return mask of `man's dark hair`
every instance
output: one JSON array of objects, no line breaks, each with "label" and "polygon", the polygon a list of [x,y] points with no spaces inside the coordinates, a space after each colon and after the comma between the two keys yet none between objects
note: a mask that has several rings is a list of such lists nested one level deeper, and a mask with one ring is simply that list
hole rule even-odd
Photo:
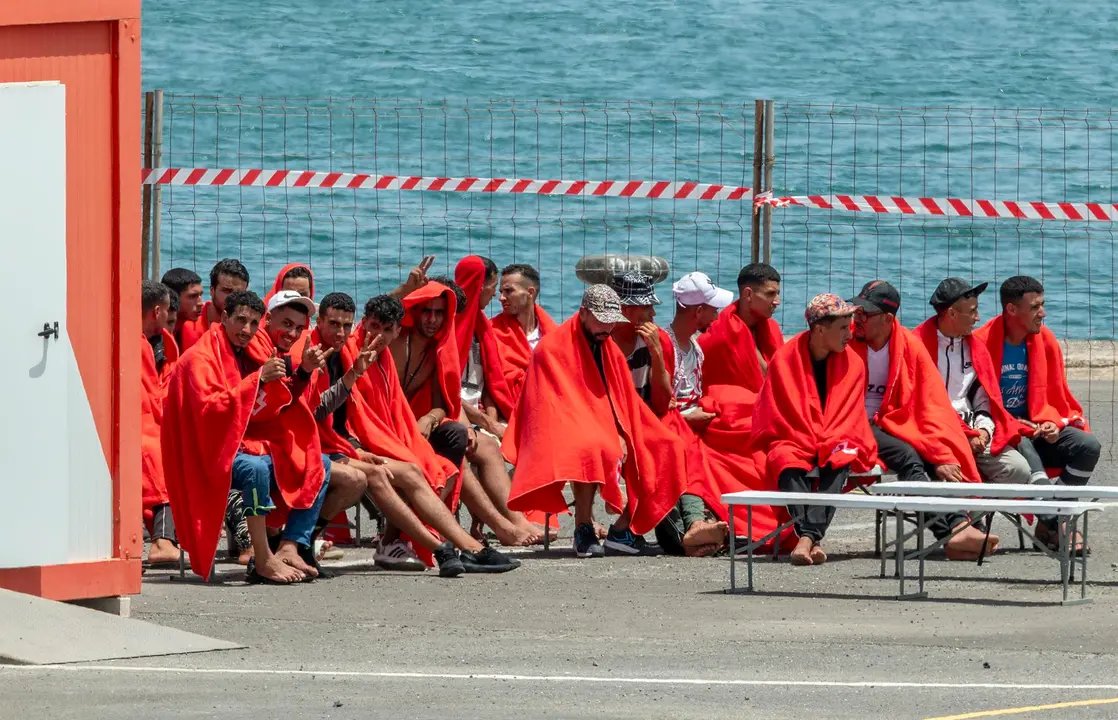
[{"label": "man's dark hair", "polygon": [[485,269],[485,278],[488,279],[497,275],[499,271],[497,266],[494,261],[487,257],[483,256],[478,256],[483,262]]},{"label": "man's dark hair", "polygon": [[158,305],[169,302],[171,294],[171,289],[162,283],[145,279],[142,284],[142,308],[144,313],[149,312]]},{"label": "man's dark hair", "polygon": [[1000,290],[1000,299],[1003,309],[1006,305],[1019,303],[1025,294],[1032,292],[1042,294],[1044,293],[1043,285],[1033,277],[1020,275],[1011,277],[1002,283]]},{"label": "man's dark hair", "polygon": [[322,317],[327,310],[334,309],[342,312],[355,313],[356,309],[354,300],[347,294],[339,292],[333,292],[326,295],[319,304],[319,316]]},{"label": "man's dark hair", "polygon": [[299,278],[304,278],[313,283],[313,276],[308,268],[301,266],[296,266],[286,272],[281,280],[281,285],[283,280]]},{"label": "man's dark hair", "polygon": [[230,258],[219,260],[212,269],[210,275],[210,284],[211,288],[217,287],[220,275],[226,275],[243,280],[246,284],[250,282],[249,273],[243,264],[238,260]]},{"label": "man's dark hair", "polygon": [[364,316],[373,318],[383,325],[392,325],[400,323],[404,316],[404,309],[402,303],[396,298],[390,295],[384,294],[369,298],[364,307]]},{"label": "man's dark hair", "polygon": [[296,311],[305,317],[309,318],[310,313],[307,307],[300,303],[290,303],[285,305],[282,305],[276,310],[285,308],[292,309]]},{"label": "man's dark hair", "polygon": [[173,315],[177,314],[180,305],[178,293],[171,291],[169,301],[169,314]]},{"label": "man's dark hair", "polygon": [[165,273],[162,278],[162,283],[171,289],[176,295],[185,291],[192,285],[200,285],[203,281],[198,274],[192,270],[184,268],[172,268]]},{"label": "man's dark hair", "polygon": [[266,311],[264,303],[253,291],[246,290],[231,293],[227,296],[225,304],[225,311],[229,316],[233,316],[239,308],[244,307],[254,311],[263,317]]},{"label": "man's dark hair", "polygon": [[782,278],[775,268],[765,263],[753,263],[742,268],[738,275],[737,284],[739,288],[747,286],[752,287],[758,287],[769,281],[780,282]]},{"label": "man's dark hair", "polygon": [[507,266],[501,271],[501,275],[505,276],[513,274],[519,274],[527,281],[538,290],[540,289],[540,276],[536,269],[527,264],[514,263]]},{"label": "man's dark hair", "polygon": [[439,276],[431,278],[431,281],[439,283],[449,288],[454,292],[456,299],[456,305],[455,314],[462,312],[468,303],[468,299],[463,289],[453,280],[447,276]]}]

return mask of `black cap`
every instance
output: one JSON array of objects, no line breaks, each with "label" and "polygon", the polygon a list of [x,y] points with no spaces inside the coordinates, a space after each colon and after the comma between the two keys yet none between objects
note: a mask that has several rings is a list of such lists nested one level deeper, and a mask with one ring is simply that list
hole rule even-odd
[{"label": "black cap", "polygon": [[945,278],[937,287],[930,298],[930,304],[937,312],[950,306],[960,299],[979,296],[987,287],[989,283],[985,282],[974,285],[964,279],[956,277]]},{"label": "black cap", "polygon": [[897,313],[900,305],[900,294],[892,285],[885,281],[878,280],[866,283],[857,296],[846,301],[873,312]]}]

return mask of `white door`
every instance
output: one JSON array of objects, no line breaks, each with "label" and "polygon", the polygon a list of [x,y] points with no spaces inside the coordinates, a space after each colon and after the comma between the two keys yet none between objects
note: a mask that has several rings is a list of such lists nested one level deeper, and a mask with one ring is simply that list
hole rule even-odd
[{"label": "white door", "polygon": [[[4,256],[3,311],[0,315],[0,379],[0,495],[0,568],[61,564],[69,560],[70,470],[68,394],[73,356],[65,337],[66,301],[65,88],[56,83],[0,84],[0,250]],[[41,336],[45,328],[51,331],[49,337]]]}]

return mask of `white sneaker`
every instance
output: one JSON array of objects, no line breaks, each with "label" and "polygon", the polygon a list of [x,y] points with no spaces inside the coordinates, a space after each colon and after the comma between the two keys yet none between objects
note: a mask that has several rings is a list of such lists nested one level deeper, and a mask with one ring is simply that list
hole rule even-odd
[{"label": "white sneaker", "polygon": [[399,571],[414,571],[421,572],[427,569],[426,564],[418,558],[410,543],[399,540],[386,545],[380,544],[374,556],[374,564],[378,567],[388,570]]}]

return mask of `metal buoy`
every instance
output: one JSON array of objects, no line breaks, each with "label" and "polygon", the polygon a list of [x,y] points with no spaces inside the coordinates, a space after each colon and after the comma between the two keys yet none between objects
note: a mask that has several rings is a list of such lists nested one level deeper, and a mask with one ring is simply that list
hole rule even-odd
[{"label": "metal buoy", "polygon": [[636,270],[650,276],[654,284],[668,279],[670,268],[668,262],[663,258],[656,256],[623,254],[597,254],[584,256],[575,264],[576,277],[586,284],[609,284],[615,274]]}]

